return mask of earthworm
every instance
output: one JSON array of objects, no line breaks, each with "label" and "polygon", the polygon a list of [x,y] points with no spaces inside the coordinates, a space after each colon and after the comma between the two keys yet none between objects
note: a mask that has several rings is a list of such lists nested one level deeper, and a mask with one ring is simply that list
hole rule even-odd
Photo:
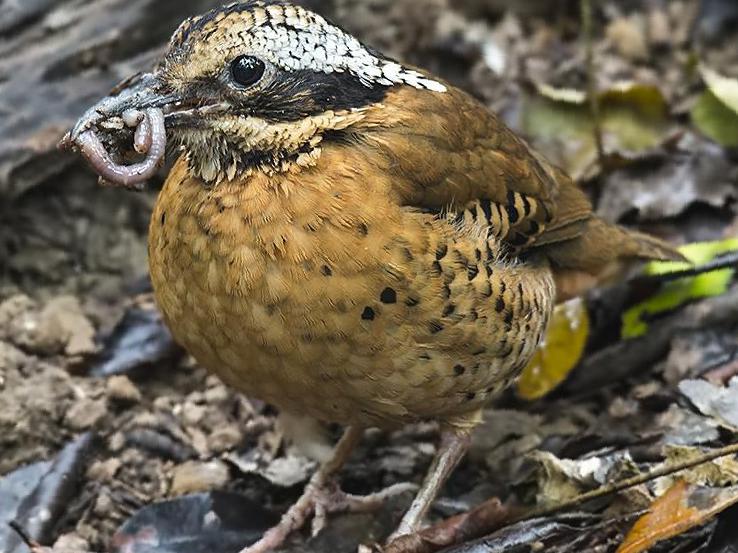
[{"label": "earthworm", "polygon": [[134,139],[134,146],[137,152],[146,154],[146,158],[139,163],[131,165],[120,165],[114,162],[102,143],[93,130],[88,130],[84,132],[77,138],[76,143],[87,160],[103,179],[113,184],[129,188],[141,189],[143,183],[154,175],[165,154],[167,142],[164,115],[161,109],[149,108],[144,113],[128,110],[123,118],[127,125],[137,124]]}]

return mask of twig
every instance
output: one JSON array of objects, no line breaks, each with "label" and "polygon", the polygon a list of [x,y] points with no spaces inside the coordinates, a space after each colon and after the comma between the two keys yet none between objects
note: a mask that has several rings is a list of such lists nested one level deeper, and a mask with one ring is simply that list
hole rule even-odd
[{"label": "twig", "polygon": [[584,43],[586,60],[587,84],[587,94],[589,102],[590,112],[593,122],[593,130],[600,170],[605,168],[606,158],[604,147],[601,120],[601,112],[597,88],[596,67],[595,69],[593,42],[593,19],[592,0],[580,0],[580,7],[582,26],[582,39]]},{"label": "twig", "polygon": [[738,453],[738,443],[703,454],[694,460],[664,466],[634,477],[602,486],[597,489],[580,495],[570,500],[553,505],[521,511],[518,507],[502,504],[495,497],[468,512],[458,515],[411,536],[404,536],[387,546],[382,553],[433,553],[452,545],[489,534],[509,525],[527,520],[549,516],[578,506],[589,501],[619,492],[645,483],[660,477],[676,473],[708,462],[718,458]]},{"label": "twig", "polygon": [[694,459],[674,464],[668,464],[636,476],[606,485],[563,502],[554,505],[534,508],[514,518],[511,522],[550,515],[580,505],[589,501],[617,493],[665,476],[674,474],[709,462],[713,460],[731,455],[738,454],[738,443],[710,451]]},{"label": "twig", "polygon": [[31,537],[27,531],[17,521],[13,520],[8,523],[9,527],[16,532],[22,541],[27,547],[33,551],[41,546],[34,540]]}]

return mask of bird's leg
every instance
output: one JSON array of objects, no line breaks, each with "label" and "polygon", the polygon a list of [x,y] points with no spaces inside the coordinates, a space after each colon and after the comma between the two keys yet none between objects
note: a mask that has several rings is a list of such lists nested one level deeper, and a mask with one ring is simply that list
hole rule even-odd
[{"label": "bird's leg", "polygon": [[313,537],[322,530],[325,524],[327,514],[338,512],[364,512],[378,510],[388,498],[416,489],[415,485],[399,484],[376,493],[365,496],[356,496],[342,492],[334,481],[335,474],[340,470],[363,435],[363,429],[358,427],[348,427],[336,446],[330,459],[323,464],[311,478],[302,495],[295,504],[290,507],[278,524],[266,532],[258,542],[244,549],[239,553],[267,553],[282,545],[290,534],[304,526],[309,517],[313,515],[312,533]]},{"label": "bird's leg", "polygon": [[418,531],[427,512],[446,480],[456,467],[467,451],[470,443],[470,433],[461,430],[443,430],[439,448],[422,485],[410,507],[404,516],[395,532],[388,538],[388,544],[401,536],[414,533]]}]

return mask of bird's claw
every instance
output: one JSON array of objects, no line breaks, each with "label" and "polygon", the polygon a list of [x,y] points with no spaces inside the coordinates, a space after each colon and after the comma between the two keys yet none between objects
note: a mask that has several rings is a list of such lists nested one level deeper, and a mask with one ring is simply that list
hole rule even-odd
[{"label": "bird's claw", "polygon": [[311,534],[313,538],[325,529],[328,514],[371,512],[381,509],[385,502],[389,499],[404,493],[417,490],[417,486],[409,483],[396,484],[378,492],[363,496],[344,493],[333,480],[321,481],[320,474],[316,474],[307,486],[302,496],[285,514],[277,525],[266,532],[258,542],[244,549],[239,553],[268,553],[281,545],[291,533],[301,528],[312,514]]}]

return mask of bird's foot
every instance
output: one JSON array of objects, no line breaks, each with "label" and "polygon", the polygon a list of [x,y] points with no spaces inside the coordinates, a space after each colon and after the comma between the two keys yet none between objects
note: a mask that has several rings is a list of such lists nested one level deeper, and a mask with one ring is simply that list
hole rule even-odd
[{"label": "bird's foot", "polygon": [[302,495],[298,500],[283,516],[278,524],[266,532],[258,542],[244,549],[239,553],[269,553],[282,545],[291,533],[303,527],[312,515],[311,533],[314,538],[325,527],[328,514],[341,513],[373,512],[380,509],[388,499],[407,492],[417,490],[417,485],[406,483],[393,485],[379,492],[363,496],[353,495],[342,491],[333,479],[324,481],[317,472],[306,487]]}]

